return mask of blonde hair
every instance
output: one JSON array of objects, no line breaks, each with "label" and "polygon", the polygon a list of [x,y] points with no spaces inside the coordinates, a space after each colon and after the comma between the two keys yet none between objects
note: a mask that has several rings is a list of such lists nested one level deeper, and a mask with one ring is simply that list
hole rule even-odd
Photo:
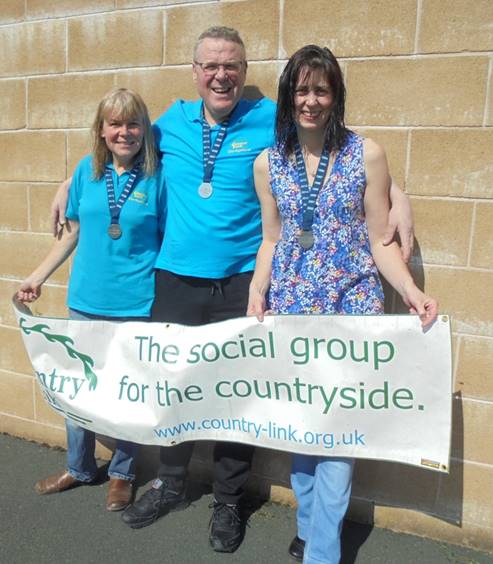
[{"label": "blonde hair", "polygon": [[147,108],[141,96],[134,91],[124,88],[116,88],[107,93],[99,103],[95,119],[92,126],[92,148],[94,177],[99,180],[104,174],[105,165],[112,160],[112,154],[101,135],[104,120],[108,120],[111,118],[125,120],[139,119],[142,123],[144,132],[142,146],[134,159],[142,162],[142,171],[145,176],[152,176],[156,170],[158,161],[153,132]]}]

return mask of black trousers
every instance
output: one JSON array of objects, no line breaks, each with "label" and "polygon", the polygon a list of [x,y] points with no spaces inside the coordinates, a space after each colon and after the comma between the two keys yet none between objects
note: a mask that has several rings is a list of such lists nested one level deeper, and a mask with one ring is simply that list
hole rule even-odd
[{"label": "black trousers", "polygon": [[[192,326],[221,321],[244,316],[247,308],[249,286],[253,272],[247,272],[220,279],[208,279],[177,275],[163,270],[156,270],[156,296],[151,315],[151,321],[175,323]],[[216,442],[213,453],[214,473],[213,491],[216,500],[223,503],[238,504],[249,476],[254,447],[230,442]],[[161,480],[180,484],[185,480],[189,463],[193,452],[194,442],[186,442],[172,447],[160,447],[160,464],[158,475]]]}]

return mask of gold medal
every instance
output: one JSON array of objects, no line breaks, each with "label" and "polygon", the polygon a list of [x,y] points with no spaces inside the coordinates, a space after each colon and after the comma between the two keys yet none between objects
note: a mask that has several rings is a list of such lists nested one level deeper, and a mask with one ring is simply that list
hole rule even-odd
[{"label": "gold medal", "polygon": [[110,237],[114,240],[118,239],[122,236],[122,231],[120,225],[117,223],[112,223],[109,227],[108,229],[108,233]]}]

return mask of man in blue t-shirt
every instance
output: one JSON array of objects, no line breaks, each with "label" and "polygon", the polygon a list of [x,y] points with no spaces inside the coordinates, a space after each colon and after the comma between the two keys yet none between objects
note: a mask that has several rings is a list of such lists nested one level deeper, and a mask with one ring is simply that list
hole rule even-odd
[{"label": "man in blue t-shirt", "polygon": [[[168,207],[164,240],[156,265],[156,296],[152,312],[152,320],[191,325],[199,325],[246,315],[250,280],[261,239],[261,222],[259,205],[253,183],[253,162],[262,150],[274,143],[275,103],[265,98],[254,102],[242,99],[247,69],[244,45],[237,32],[228,28],[210,28],[200,36],[194,51],[193,75],[200,99],[193,102],[179,100],[156,121],[155,128],[163,160]],[[254,450],[252,446],[220,441],[214,445],[214,506],[209,538],[212,549],[221,552],[234,552],[242,540],[242,525],[239,512],[239,503],[248,477]],[[195,443],[187,442],[174,446],[161,448],[158,476],[150,489],[123,513],[123,520],[134,529],[149,525],[161,515],[188,505],[185,490],[185,477]]]},{"label": "man in blue t-shirt", "polygon": [[[265,98],[254,102],[242,99],[247,69],[245,47],[237,31],[227,27],[212,27],[201,34],[194,48],[193,76],[200,99],[193,102],[179,100],[156,121],[155,128],[163,160],[168,206],[164,240],[156,265],[156,294],[151,320],[192,325],[201,325],[246,315],[250,282],[261,237],[260,211],[253,180],[253,162],[260,152],[274,142],[275,103]],[[214,448],[214,506],[209,537],[212,548],[219,552],[233,552],[241,544],[243,529],[238,506],[250,471],[253,446],[218,441]],[[133,528],[145,527],[168,512],[184,508],[189,504],[185,490],[185,481],[194,443],[189,442],[169,447],[161,447],[158,476],[151,488],[123,512],[123,521]],[[394,185],[391,192],[394,216],[398,218],[404,254],[409,256],[412,245],[412,222],[407,200]],[[52,207],[54,219],[64,220],[63,188]]]}]

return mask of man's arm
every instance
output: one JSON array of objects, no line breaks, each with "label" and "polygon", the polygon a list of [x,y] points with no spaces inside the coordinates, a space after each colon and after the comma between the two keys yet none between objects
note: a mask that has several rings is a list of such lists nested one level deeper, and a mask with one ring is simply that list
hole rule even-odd
[{"label": "man's arm", "polygon": [[412,255],[414,243],[414,225],[411,205],[408,196],[392,181],[390,193],[391,208],[388,215],[388,222],[383,241],[384,246],[390,245],[394,240],[396,233],[398,233],[400,239],[402,256],[405,262],[408,263]]},{"label": "man's arm", "polygon": [[62,229],[66,222],[65,214],[68,200],[69,190],[72,179],[71,177],[61,183],[56,193],[51,205],[51,213],[52,231],[54,236],[57,237]]}]

